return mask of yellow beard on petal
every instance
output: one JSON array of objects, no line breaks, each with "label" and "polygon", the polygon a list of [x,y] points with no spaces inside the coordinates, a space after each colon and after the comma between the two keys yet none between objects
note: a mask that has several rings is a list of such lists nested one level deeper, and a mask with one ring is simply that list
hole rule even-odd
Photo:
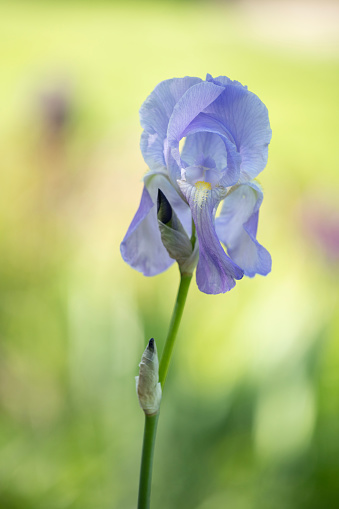
[{"label": "yellow beard on petal", "polygon": [[211,184],[209,182],[201,181],[197,181],[195,184],[196,192],[194,198],[194,203],[196,203],[201,209],[203,205],[203,204],[206,200],[208,195],[208,193],[212,188]]}]

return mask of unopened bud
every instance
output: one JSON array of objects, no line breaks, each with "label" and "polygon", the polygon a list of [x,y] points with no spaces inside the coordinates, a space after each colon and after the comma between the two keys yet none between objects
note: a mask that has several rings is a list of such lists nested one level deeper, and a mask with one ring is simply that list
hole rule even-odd
[{"label": "unopened bud", "polygon": [[151,338],[142,356],[139,366],[139,376],[136,377],[136,386],[139,403],[146,415],[154,415],[159,411],[162,393],[161,386],[159,382],[159,364],[156,346],[153,338]]},{"label": "unopened bud", "polygon": [[157,205],[157,214],[158,220],[162,222],[164,224],[171,226],[172,214],[172,208],[169,202],[163,192],[159,189],[158,188]]},{"label": "unopened bud", "polygon": [[177,261],[182,274],[192,274],[197,263],[198,259],[198,242],[193,249],[191,240],[189,238],[178,217],[172,208],[169,202],[160,189],[158,190],[157,209],[157,213],[158,221],[162,242],[166,249],[170,257]]}]

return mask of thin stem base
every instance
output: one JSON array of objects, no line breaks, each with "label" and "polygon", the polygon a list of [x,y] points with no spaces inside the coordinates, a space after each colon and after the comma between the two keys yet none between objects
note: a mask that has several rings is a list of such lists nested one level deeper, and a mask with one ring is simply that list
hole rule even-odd
[{"label": "thin stem base", "polygon": [[138,505],[138,509],[148,509],[150,506],[150,499],[151,489],[152,473],[153,459],[155,442],[157,426],[159,417],[159,413],[153,416],[149,416],[145,415],[145,421],[142,453],[139,486]]}]

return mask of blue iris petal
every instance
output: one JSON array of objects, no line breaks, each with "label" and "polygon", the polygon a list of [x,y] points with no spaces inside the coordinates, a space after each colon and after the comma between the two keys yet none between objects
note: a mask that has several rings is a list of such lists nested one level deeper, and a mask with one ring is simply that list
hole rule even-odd
[{"label": "blue iris petal", "polygon": [[241,181],[247,181],[253,179],[263,170],[267,162],[268,150],[268,146],[271,139],[271,131],[269,121],[267,108],[256,95],[250,92],[238,83],[225,84],[224,92],[210,105],[205,109],[205,113],[224,126],[228,129],[241,156]]},{"label": "blue iris petal", "polygon": [[245,275],[252,277],[257,273],[263,275],[267,275],[271,269],[271,257],[267,250],[256,241],[259,209],[263,199],[262,191],[259,185],[255,182],[249,182],[235,187],[226,198],[223,203],[220,215],[216,220],[215,226],[218,237],[225,245],[232,260],[244,270]]},{"label": "blue iris petal", "polygon": [[167,133],[169,145],[175,148],[183,136],[183,134],[187,128],[197,115],[213,102],[223,91],[223,88],[212,83],[202,82],[191,87],[181,98],[175,106],[168,124],[168,128]]},{"label": "blue iris petal", "polygon": [[124,260],[135,269],[147,276],[151,276],[156,275],[166,270],[174,261],[169,256],[162,242],[158,225],[156,205],[157,201],[158,189],[162,191],[172,206],[188,234],[191,235],[191,215],[189,207],[182,199],[166,177],[160,174],[147,174],[145,178],[145,183],[139,207],[125,236],[121,244],[121,253]]},{"label": "blue iris petal", "polygon": [[[220,170],[223,170],[227,165],[227,153],[225,145],[222,139],[219,135],[209,132],[197,132],[196,134],[190,135],[186,138],[181,157],[184,162],[189,166],[193,166],[202,155],[205,159],[212,158],[216,167]],[[204,166],[213,167],[205,161],[204,161]]]},{"label": "blue iris petal", "polygon": [[190,206],[196,229],[199,246],[199,258],[196,275],[197,285],[202,292],[209,294],[215,294],[224,293],[232,289],[235,285],[235,280],[243,277],[243,270],[233,262],[226,254],[221,245],[214,228],[214,210],[222,198],[221,192],[219,188],[212,190],[206,189],[205,197],[197,194],[205,192],[184,181],[179,181],[179,185]]},{"label": "blue iris petal", "polygon": [[162,243],[156,215],[156,209],[148,191],[146,187],[144,187],[139,207],[127,232],[122,242],[120,247],[122,258],[132,267],[147,276],[153,276],[165,270],[173,263]]},{"label": "blue iris petal", "polygon": [[[215,119],[201,112],[189,125],[184,132],[183,136],[187,137],[186,143],[192,135],[200,134],[202,137],[211,134],[218,135],[224,144],[227,160],[227,166],[225,169],[225,177],[221,183],[224,187],[233,185],[239,181],[240,172],[241,156],[233,140],[232,134],[230,132],[227,128]],[[174,157],[178,157],[177,161],[180,166],[180,155],[177,155],[175,148],[173,151]],[[210,142],[214,144],[214,138],[211,137],[206,139],[206,145]],[[216,156],[220,155],[220,147],[219,152]]]},{"label": "blue iris petal", "polygon": [[[197,83],[202,82],[200,78],[187,77],[183,78],[177,78],[166,80],[158,84],[142,105],[140,109],[140,121],[144,131],[141,137],[141,150],[145,161],[151,170],[157,171],[163,169],[167,170],[167,166],[164,155],[164,145],[167,135],[167,129],[170,118],[177,103],[187,90]],[[179,169],[175,166],[172,172],[179,171],[179,175],[173,175],[174,182],[180,175]]]}]

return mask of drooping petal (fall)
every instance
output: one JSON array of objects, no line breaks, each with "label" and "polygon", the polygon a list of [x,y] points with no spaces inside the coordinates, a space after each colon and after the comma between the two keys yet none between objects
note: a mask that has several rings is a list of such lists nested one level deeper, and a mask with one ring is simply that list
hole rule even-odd
[{"label": "drooping petal (fall)", "polygon": [[263,194],[261,188],[257,182],[250,182],[234,187],[224,200],[220,214],[216,221],[216,231],[219,238],[226,246],[229,255],[235,263],[239,265],[244,271],[245,275],[252,277],[257,273],[263,275],[267,275],[271,269],[271,257],[268,252],[256,239],[259,209],[263,199]]},{"label": "drooping petal (fall)", "polygon": [[158,188],[162,191],[179,217],[181,222],[190,236],[191,232],[191,215],[189,207],[182,199],[166,177],[161,174],[149,174],[144,177],[145,184],[139,207],[125,236],[121,244],[121,253],[124,260],[135,269],[147,276],[151,276],[156,275],[166,270],[174,261],[169,255],[162,242],[158,224],[156,203],[157,203]]},{"label": "drooping petal (fall)", "polygon": [[145,185],[142,195],[139,207],[123,240],[120,247],[122,258],[132,267],[147,276],[152,276],[160,273],[167,269],[173,262],[162,243],[157,220],[154,204]]},{"label": "drooping petal (fall)", "polygon": [[189,203],[196,229],[199,246],[199,258],[196,276],[197,282],[199,289],[205,293],[212,294],[224,293],[235,287],[235,279],[241,279],[243,276],[243,272],[225,253],[216,234],[214,226],[214,217],[213,213],[216,206],[224,196],[221,188],[211,189],[208,183],[203,182],[193,185],[186,181],[182,180],[177,182],[183,194]]}]

